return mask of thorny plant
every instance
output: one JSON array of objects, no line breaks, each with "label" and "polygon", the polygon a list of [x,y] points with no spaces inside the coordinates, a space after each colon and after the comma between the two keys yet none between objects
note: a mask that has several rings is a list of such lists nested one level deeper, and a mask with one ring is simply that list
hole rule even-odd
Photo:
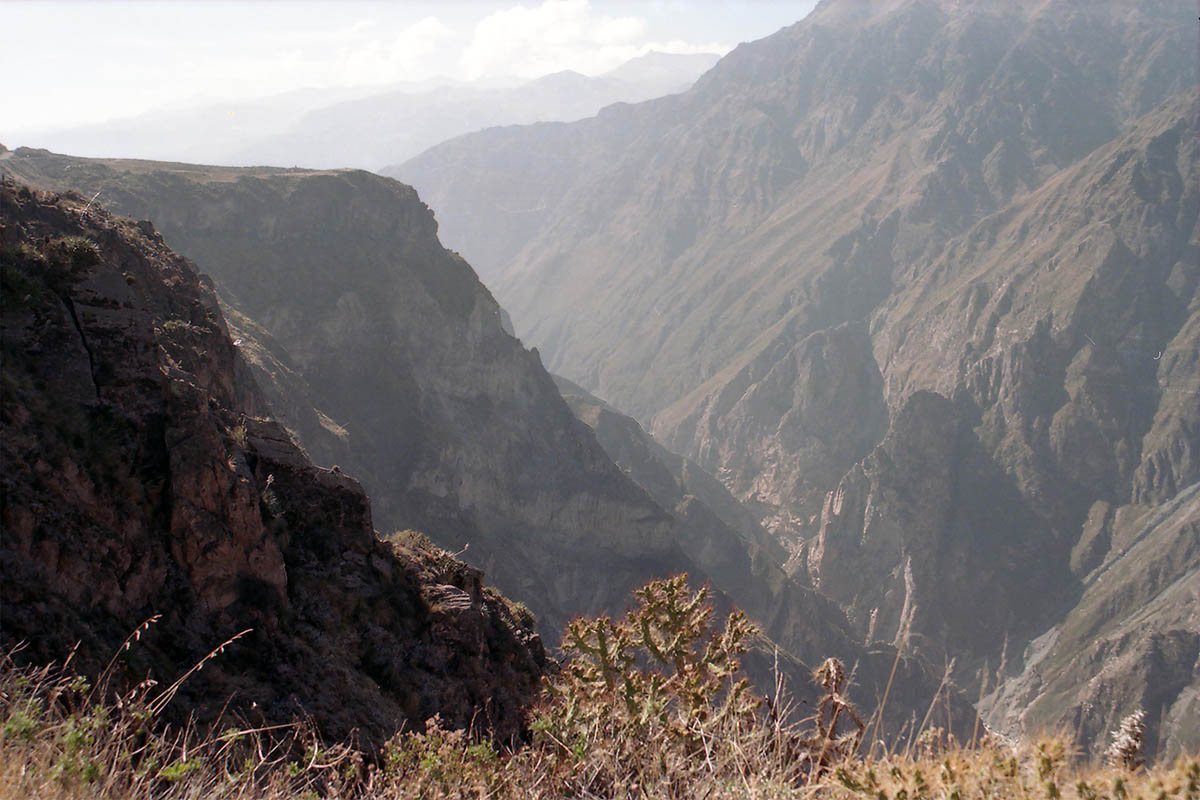
[{"label": "thorny plant", "polygon": [[[813,761],[814,772],[823,772],[830,764],[842,761],[857,752],[865,731],[865,725],[854,708],[845,697],[847,677],[843,664],[837,658],[828,658],[814,673],[814,681],[826,691],[818,706],[816,716],[817,734],[805,741],[810,752],[816,752],[817,756]],[[851,722],[856,728],[853,733],[838,736],[838,722]]]},{"label": "thorny plant", "polygon": [[1112,732],[1112,741],[1104,756],[1111,766],[1134,770],[1145,764],[1142,752],[1145,735],[1145,712],[1139,708],[1124,718],[1118,729]]},{"label": "thorny plant", "polygon": [[592,620],[577,619],[568,625],[563,647],[570,659],[558,678],[547,684],[563,709],[561,733],[567,737],[609,718],[615,702],[624,722],[641,732],[658,725],[668,736],[697,745],[704,726],[713,726],[754,713],[759,701],[751,696],[747,679],[735,677],[740,667],[739,659],[758,630],[741,611],[730,615],[723,630],[708,636],[713,609],[706,604],[710,593],[706,587],[691,595],[683,575],[663,581],[655,581],[634,593],[641,603],[620,624],[605,616]]},{"label": "thorny plant", "polygon": [[[830,658],[818,673],[827,683],[816,732],[803,736],[778,699],[764,715],[761,701],[740,672],[740,660],[759,631],[742,612],[734,611],[720,628],[713,631],[709,589],[690,590],[685,575],[653,582],[634,593],[639,603],[619,622],[606,616],[570,622],[562,645],[569,658],[558,675],[548,681],[549,699],[534,719],[535,746],[567,766],[562,790],[568,794],[620,796],[632,787],[656,787],[656,796],[687,796],[699,786],[742,786],[750,777],[779,791],[801,786],[823,774],[830,764],[852,753],[861,737],[863,724],[845,696],[845,670],[839,661]],[[857,735],[838,736],[838,719],[858,725]]]}]

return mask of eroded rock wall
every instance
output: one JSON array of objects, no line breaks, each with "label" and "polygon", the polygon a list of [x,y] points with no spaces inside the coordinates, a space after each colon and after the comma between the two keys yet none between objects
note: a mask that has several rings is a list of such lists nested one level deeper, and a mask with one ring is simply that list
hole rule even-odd
[{"label": "eroded rock wall", "polygon": [[0,542],[4,641],[28,643],[23,659],[63,659],[78,640],[77,666],[93,669],[107,662],[127,635],[153,614],[162,616],[121,661],[123,677],[136,682],[148,675],[166,686],[226,638],[251,629],[186,683],[174,707],[210,720],[232,694],[234,707],[279,723],[309,715],[332,738],[358,734],[368,747],[438,712],[454,725],[483,725],[501,739],[521,733],[524,707],[536,692],[545,658],[539,638],[515,619],[502,596],[482,585],[480,573],[412,540],[385,543],[374,533],[370,502],[358,482],[341,471],[315,468],[281,425],[259,415],[264,401],[239,374],[238,355],[210,286],[149,226],[110,216],[80,197],[38,194],[10,184],[0,188],[0,255],[3,271],[3,532]]}]

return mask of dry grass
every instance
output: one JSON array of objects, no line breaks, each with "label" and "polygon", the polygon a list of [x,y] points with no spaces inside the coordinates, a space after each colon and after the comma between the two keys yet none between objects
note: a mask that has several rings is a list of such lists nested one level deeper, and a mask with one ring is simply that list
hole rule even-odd
[{"label": "dry grass", "polygon": [[850,760],[834,769],[821,783],[819,795],[834,798],[996,798],[1000,800],[1023,798],[1078,798],[1082,800],[1151,798],[1200,798],[1200,758],[1182,758],[1174,764],[1132,769],[1077,762],[1071,759],[1061,739],[1048,739],[1015,747],[987,739],[975,748],[934,741],[914,754],[889,756],[866,760]]},{"label": "dry grass", "polygon": [[[817,717],[789,722],[786,700],[778,694],[765,708],[744,688],[737,660],[754,628],[738,614],[713,633],[704,594],[691,594],[681,578],[651,584],[638,593],[640,604],[624,620],[576,620],[568,630],[565,667],[548,681],[546,697],[531,717],[531,741],[511,752],[430,719],[424,732],[400,734],[370,760],[346,746],[325,746],[309,724],[258,727],[227,718],[204,730],[169,725],[162,713],[180,682],[161,689],[150,682],[117,692],[105,671],[93,685],[64,666],[19,667],[10,652],[0,665],[0,799],[264,798],[272,800],[311,798],[494,798],[500,800],[538,800],[554,798],[870,798],[878,800],[929,798],[1112,798],[1200,798],[1200,759],[1146,768],[1133,756],[1101,766],[1072,759],[1059,740],[1016,746],[985,736],[979,744],[959,745],[937,729],[925,730],[914,744],[865,759],[858,748],[864,726],[843,692],[845,673],[834,659],[826,662],[814,677],[827,691]],[[143,626],[122,646],[134,646]],[[219,655],[219,646],[198,666]]]}]

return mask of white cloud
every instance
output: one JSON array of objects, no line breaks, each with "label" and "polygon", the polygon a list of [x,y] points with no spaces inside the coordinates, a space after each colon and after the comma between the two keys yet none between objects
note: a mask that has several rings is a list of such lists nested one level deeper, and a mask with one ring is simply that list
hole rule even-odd
[{"label": "white cloud", "polygon": [[[317,2],[220,2],[216,0],[139,0],[135,2],[0,2],[0,69],[23,78],[0,83],[0,140],[11,139],[14,130],[40,130],[219,100],[236,100],[307,87],[381,86],[442,76],[469,79],[531,78],[566,69],[598,75],[650,50],[679,53],[728,51],[729,45],[702,42],[732,34],[728,26],[708,25],[709,13],[678,10],[678,0],[648,0],[643,4],[622,3],[636,12],[604,12],[600,0],[482,0],[460,3],[429,0]],[[46,31],[52,31],[58,57],[45,58]]]},{"label": "white cloud", "polygon": [[461,73],[467,80],[486,75],[506,74],[530,78],[566,69],[592,74],[603,72],[651,49],[652,45],[645,41],[647,23],[643,17],[613,17],[594,13],[587,0],[544,0],[539,7],[520,5],[489,15],[477,23],[471,40],[460,58]]},{"label": "white cloud", "polygon": [[371,39],[369,28],[359,30],[354,42],[343,47],[336,84],[351,85],[390,83],[430,74],[435,55],[454,40],[454,32],[435,17],[429,16],[401,30],[389,39],[379,40]]}]

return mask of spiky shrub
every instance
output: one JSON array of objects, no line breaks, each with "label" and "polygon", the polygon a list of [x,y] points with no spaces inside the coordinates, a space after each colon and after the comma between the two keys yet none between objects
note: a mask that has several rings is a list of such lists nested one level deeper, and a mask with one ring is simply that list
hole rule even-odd
[{"label": "spiky shrub", "polygon": [[737,677],[741,657],[758,630],[741,611],[730,614],[721,632],[709,633],[712,611],[707,587],[691,594],[684,575],[651,583],[634,593],[641,603],[619,624],[605,615],[595,619],[577,619],[568,625],[563,647],[570,659],[558,677],[548,685],[565,713],[553,717],[563,723],[558,732],[569,738],[611,721],[641,735],[654,726],[675,740],[696,743],[704,728],[752,714],[759,702],[749,694],[749,681]]},{"label": "spiky shrub", "polygon": [[524,602],[518,601],[510,603],[510,609],[518,623],[521,627],[527,630],[536,630],[537,622],[536,616]]},{"label": "spiky shrub", "polygon": [[1135,770],[1145,763],[1142,753],[1145,731],[1145,711],[1138,709],[1123,719],[1119,728],[1112,732],[1112,741],[1105,755],[1109,765],[1129,770]]},{"label": "spiky shrub", "polygon": [[[707,587],[691,592],[683,575],[651,583],[634,593],[638,604],[619,621],[606,616],[570,622],[562,646],[568,658],[560,672],[547,681],[548,699],[533,719],[534,749],[557,764],[563,793],[608,796],[654,792],[664,796],[686,795],[700,784],[712,787],[736,784],[748,770],[783,788],[800,778],[799,764],[789,756],[790,731],[782,726],[764,725],[757,698],[740,672],[740,660],[759,630],[739,611],[732,612],[718,631],[711,628],[713,614]],[[752,751],[757,763],[752,767],[747,757]]]},{"label": "spiky shrub", "polygon": [[59,238],[51,242],[47,249],[53,257],[66,261],[72,268],[79,269],[88,267],[99,263],[101,256],[99,247],[94,241],[82,236],[73,235]]}]

